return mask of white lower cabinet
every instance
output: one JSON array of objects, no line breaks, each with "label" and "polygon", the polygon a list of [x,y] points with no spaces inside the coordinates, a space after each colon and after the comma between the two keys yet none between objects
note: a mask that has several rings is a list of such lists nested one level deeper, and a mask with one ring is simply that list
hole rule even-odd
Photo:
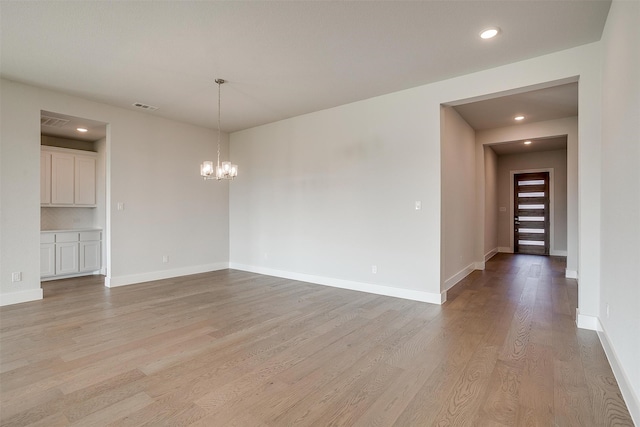
[{"label": "white lower cabinet", "polygon": [[56,243],[56,275],[62,275],[78,273],[79,269],[78,242],[74,242],[72,243]]},{"label": "white lower cabinet", "polygon": [[101,249],[100,232],[84,232],[80,234],[79,251],[80,249],[79,258],[79,266],[80,272],[86,272],[98,270],[101,268]]},{"label": "white lower cabinet", "polygon": [[101,231],[97,230],[81,231],[45,232],[41,233],[41,278],[55,278],[59,276],[71,276],[101,270]]},{"label": "white lower cabinet", "polygon": [[41,243],[40,252],[40,273],[41,277],[47,277],[55,275],[55,243]]}]

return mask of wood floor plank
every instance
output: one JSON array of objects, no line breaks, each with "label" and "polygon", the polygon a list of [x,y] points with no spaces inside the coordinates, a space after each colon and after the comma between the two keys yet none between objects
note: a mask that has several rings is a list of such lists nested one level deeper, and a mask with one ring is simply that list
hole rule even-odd
[{"label": "wood floor plank", "polygon": [[484,271],[475,271],[450,290],[446,304],[440,306],[231,270],[217,271],[111,289],[102,287],[102,278],[93,276],[45,282],[43,300],[0,308],[0,426],[144,426],[177,425],[275,427],[284,425],[425,426],[435,425],[476,426],[629,426],[633,425],[596,333],[576,329],[577,282],[564,277],[564,258],[529,255],[498,254],[488,261]]},{"label": "wood floor plank", "polygon": [[520,377],[520,387],[518,393],[518,410],[516,418],[516,425],[523,426],[546,426],[553,425],[554,399],[554,377],[553,354],[551,347],[529,342],[527,349],[525,366]]},{"label": "wood floor plank", "polygon": [[20,400],[2,400],[2,425],[28,425],[33,422],[46,418],[49,414],[59,412],[65,415],[69,414],[73,420],[78,420],[84,415],[89,414],[119,401],[124,398],[144,390],[144,384],[140,381],[145,379],[144,373],[134,370],[105,381],[96,383],[89,387],[69,394],[64,394],[56,388],[47,391],[41,396],[22,395]]},{"label": "wood floor plank", "polygon": [[319,380],[326,385],[315,390],[298,401],[285,412],[281,412],[278,416],[267,421],[274,425],[288,425],[301,424],[305,425],[324,424],[319,419],[326,408],[335,403],[341,394],[354,387],[363,378],[369,375],[374,369],[382,364],[387,350],[381,346],[375,346],[362,357],[353,363],[338,375],[331,374],[324,376],[331,381]]},{"label": "wood floor plank", "polygon": [[317,422],[329,426],[348,426],[353,425],[384,391],[386,386],[391,379],[396,377],[403,372],[401,369],[382,363],[374,368],[368,375],[356,381],[353,386],[347,388],[341,393],[329,404],[323,405],[322,412],[317,418]]},{"label": "wood floor plank", "polygon": [[627,407],[621,404],[622,399],[616,380],[608,366],[607,359],[598,337],[594,331],[578,330],[577,336],[586,379],[593,408],[594,421],[597,425],[606,426],[631,426],[629,413]]},{"label": "wood floor plank", "polygon": [[437,357],[436,368],[422,387],[400,415],[393,425],[397,426],[418,425],[433,425],[440,410],[448,404],[448,399],[454,389],[455,385],[463,374],[465,367],[475,352],[482,339],[480,334],[462,334],[453,337],[442,345],[447,345],[446,357]]},{"label": "wood floor plank", "polygon": [[386,389],[367,410],[363,413],[361,417],[354,421],[353,426],[364,427],[379,427],[392,425],[413,399],[417,393],[424,385],[435,369],[435,364],[431,363],[424,363],[421,368],[414,370],[405,370],[399,375],[388,383]]},{"label": "wood floor plank", "polygon": [[495,366],[490,380],[487,384],[486,390],[476,418],[476,423],[480,425],[494,423],[509,426],[516,425],[516,420],[519,403],[520,381],[521,368],[502,361],[498,361]]},{"label": "wood floor plank", "polygon": [[498,350],[496,347],[480,345],[467,365],[463,373],[458,377],[457,381],[435,419],[435,425],[475,426],[475,416],[480,408],[481,400],[481,396],[485,394],[492,376],[498,357]]},{"label": "wood floor plank", "polygon": [[153,400],[149,396],[142,392],[120,401],[114,404],[93,413],[71,424],[71,426],[103,426],[119,420],[125,417],[130,413],[146,406],[153,404]]}]

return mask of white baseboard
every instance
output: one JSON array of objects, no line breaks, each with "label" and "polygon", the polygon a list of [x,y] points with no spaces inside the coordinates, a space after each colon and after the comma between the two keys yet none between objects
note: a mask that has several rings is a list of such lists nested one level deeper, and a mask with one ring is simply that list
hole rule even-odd
[{"label": "white baseboard", "polygon": [[436,304],[443,304],[446,300],[446,291],[439,294],[409,289],[399,288],[353,281],[299,273],[241,264],[230,262],[228,268],[277,277],[345,289],[353,290],[375,294],[400,298]]},{"label": "white baseboard", "polygon": [[89,276],[95,275],[99,275],[101,274],[101,270],[98,270],[91,272],[74,273],[76,274],[59,275],[51,276],[40,278],[41,282],[53,281],[55,280],[71,278]]},{"label": "white baseboard", "polygon": [[599,338],[615,377],[623,397],[633,421],[636,425],[640,426],[640,400],[631,386],[631,382],[619,360],[604,328],[598,331]]},{"label": "white baseboard", "polygon": [[211,264],[186,267],[168,270],[164,270],[138,274],[112,277],[105,277],[105,286],[110,287],[116,287],[129,285],[151,281],[165,279],[182,276],[220,270],[228,268],[228,263],[224,262]]},{"label": "white baseboard", "polygon": [[497,247],[487,252],[484,257],[484,261],[486,262],[498,253],[500,252],[499,248]]},{"label": "white baseboard", "polygon": [[550,255],[553,256],[564,256],[564,257],[568,256],[568,252],[565,250],[550,250]]},{"label": "white baseboard", "polygon": [[[455,285],[471,273],[476,269],[476,263],[472,263],[454,275],[444,281],[444,289],[447,290],[451,289]],[[484,269],[484,265],[483,267],[482,269]]]},{"label": "white baseboard", "polygon": [[574,270],[565,269],[565,278],[578,279],[578,272]]},{"label": "white baseboard", "polygon": [[583,329],[598,331],[603,330],[599,320],[597,316],[593,316],[580,314],[579,309],[576,309],[576,323],[578,328]]},{"label": "white baseboard", "polygon": [[476,262],[473,265],[474,269],[477,270],[485,270],[486,262],[489,260],[499,252],[498,248],[497,247],[487,252],[484,256],[484,261]]},{"label": "white baseboard", "polygon": [[36,289],[0,294],[0,306],[4,306],[16,304],[33,301],[39,300],[43,299],[43,292],[41,288]]},{"label": "white baseboard", "polygon": [[[565,250],[551,250],[550,253],[551,256],[568,256],[568,252]],[[510,247],[498,247],[496,252],[503,253],[513,253],[513,249]]]}]

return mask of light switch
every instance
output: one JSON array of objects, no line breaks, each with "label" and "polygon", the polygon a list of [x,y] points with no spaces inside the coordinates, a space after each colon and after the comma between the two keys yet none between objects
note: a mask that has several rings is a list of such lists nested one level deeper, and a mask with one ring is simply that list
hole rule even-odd
[{"label": "light switch", "polygon": [[124,209],[124,203],[122,202],[118,202],[117,205],[117,210],[119,211],[123,211]]},{"label": "light switch", "polygon": [[499,211],[502,212],[506,212],[506,207],[499,207]]}]

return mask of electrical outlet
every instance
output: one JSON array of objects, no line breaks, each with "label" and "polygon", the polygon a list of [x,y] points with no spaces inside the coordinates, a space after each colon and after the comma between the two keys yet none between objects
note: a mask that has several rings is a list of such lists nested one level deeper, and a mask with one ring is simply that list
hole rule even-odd
[{"label": "electrical outlet", "polygon": [[18,282],[22,281],[22,273],[20,272],[13,272],[12,275],[12,282]]},{"label": "electrical outlet", "polygon": [[124,203],[122,202],[118,202],[117,205],[117,210],[119,211],[123,211],[124,209]]},{"label": "electrical outlet", "polygon": [[415,210],[421,210],[422,206],[421,201],[415,201]]},{"label": "electrical outlet", "polygon": [[163,255],[162,260],[163,263],[168,263],[169,261],[169,256],[167,255]]},{"label": "electrical outlet", "polygon": [[372,265],[371,270],[372,274],[377,274],[377,265]]}]

